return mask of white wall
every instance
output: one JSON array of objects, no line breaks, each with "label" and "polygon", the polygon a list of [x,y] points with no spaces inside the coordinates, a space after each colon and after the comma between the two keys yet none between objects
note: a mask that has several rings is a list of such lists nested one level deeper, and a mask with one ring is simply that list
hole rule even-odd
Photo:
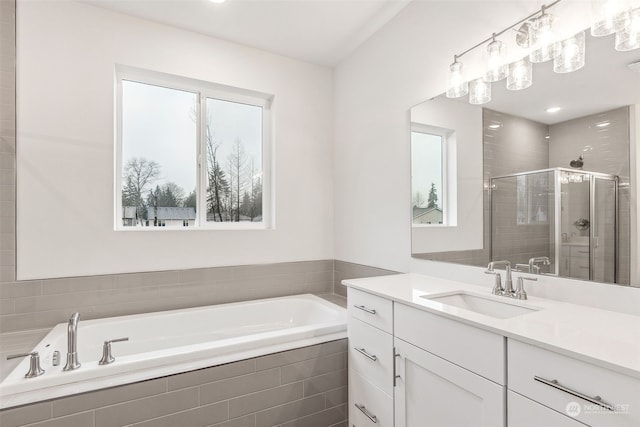
[{"label": "white wall", "polygon": [[[84,4],[68,1],[42,2],[18,1],[18,228],[17,257],[19,279],[42,278],[333,258],[332,117],[332,70],[173,28],[136,19]],[[114,67],[116,63],[179,75],[274,94],[276,225],[275,230],[253,231],[178,231],[134,232],[113,230],[114,176]]]},{"label": "white wall", "polygon": [[[440,1],[414,1],[354,53],[337,67],[335,74],[335,227],[337,259],[400,271],[409,271],[410,251],[410,215],[407,211],[410,198],[409,108],[444,91],[447,71],[454,54],[465,50],[496,30],[525,16],[538,6],[538,2]],[[444,241],[454,234],[453,228],[437,237],[437,241]],[[458,197],[482,197],[475,194],[459,193]]]}]

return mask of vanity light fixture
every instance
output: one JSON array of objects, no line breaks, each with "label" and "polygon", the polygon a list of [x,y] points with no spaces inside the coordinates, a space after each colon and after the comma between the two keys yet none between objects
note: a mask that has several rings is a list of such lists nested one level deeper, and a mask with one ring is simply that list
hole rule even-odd
[{"label": "vanity light fixture", "polygon": [[[504,43],[496,38],[519,25],[516,37],[518,45],[522,47],[531,45],[531,33],[538,44],[538,50],[544,47],[542,43],[550,36],[552,17],[545,11],[563,0],[555,0],[555,1],[504,29],[461,53],[454,56],[454,60],[450,67],[445,94],[449,98],[458,98],[466,95],[473,91],[469,97],[469,102],[475,104],[481,104],[491,101],[491,90],[490,83],[510,77],[510,66],[506,61],[506,51]],[[462,56],[487,43],[487,60],[488,68],[481,81],[467,82],[462,75],[462,64],[459,60]],[[529,63],[521,61],[515,69],[517,74],[510,79],[509,85],[511,90],[519,90],[530,86],[532,82]]]},{"label": "vanity light fixture", "polygon": [[[520,20],[464,51],[454,56],[454,61],[450,66],[446,94],[447,98],[457,98],[469,94],[469,102],[473,104],[483,104],[491,101],[491,83],[507,78],[507,90],[522,90],[532,85],[532,64],[553,60],[553,70],[557,73],[568,73],[581,69],[585,64],[585,46],[586,38],[584,30],[565,40],[558,41],[554,33],[554,17],[547,11],[563,0],[555,0],[547,5],[543,5],[539,10]],[[617,50],[630,50],[640,48],[640,7],[630,5],[631,1],[636,5],[638,0],[593,0],[596,16],[590,31],[594,35],[616,34],[615,46]],[[461,57],[475,49],[487,43],[487,68],[481,79],[468,82],[463,78]],[[506,61],[506,51],[504,43],[497,39],[511,29],[516,33],[515,39],[516,45],[526,50],[522,53],[528,57],[509,64]],[[551,113],[559,110],[547,109]]]}]

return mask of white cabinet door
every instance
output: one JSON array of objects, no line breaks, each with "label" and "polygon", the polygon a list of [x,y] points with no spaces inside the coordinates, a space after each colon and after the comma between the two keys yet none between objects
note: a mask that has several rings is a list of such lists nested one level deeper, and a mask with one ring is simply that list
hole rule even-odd
[{"label": "white cabinet door", "polygon": [[395,426],[412,427],[505,427],[505,391],[504,387],[397,338],[394,341],[397,356],[395,398]]},{"label": "white cabinet door", "polygon": [[565,427],[584,427],[585,425],[565,415],[559,413],[529,399],[511,391],[508,391],[508,427],[538,427],[542,426]]}]

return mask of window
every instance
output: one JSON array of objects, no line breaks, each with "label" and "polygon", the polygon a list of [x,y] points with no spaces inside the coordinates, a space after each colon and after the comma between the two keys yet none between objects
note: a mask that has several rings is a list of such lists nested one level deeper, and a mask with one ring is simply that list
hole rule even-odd
[{"label": "window", "polygon": [[117,126],[118,131],[116,165],[118,179],[116,187],[117,212],[122,212],[119,229],[143,228],[157,226],[169,228],[268,228],[270,224],[270,105],[273,96],[201,81],[125,67],[118,67]]},{"label": "window", "polygon": [[446,134],[439,129],[415,124],[412,125],[411,138],[412,180],[411,186],[412,192],[412,222],[414,226],[440,224],[446,224],[445,198],[446,194],[446,184],[444,167],[445,161]]}]

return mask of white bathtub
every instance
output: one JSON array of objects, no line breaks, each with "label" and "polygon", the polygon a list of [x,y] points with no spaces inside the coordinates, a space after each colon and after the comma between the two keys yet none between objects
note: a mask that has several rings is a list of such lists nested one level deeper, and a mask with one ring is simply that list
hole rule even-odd
[{"label": "white bathtub", "polygon": [[[26,357],[0,384],[0,409],[77,393],[159,377],[339,339],[346,337],[346,310],[314,295],[293,296],[145,314],[83,321],[81,312],[77,331],[78,359],[82,365],[78,370],[63,372],[67,350],[67,323],[58,324],[32,351],[39,351],[42,367],[46,372],[38,377],[28,379],[24,377],[30,362]],[[112,343],[112,351],[116,361],[109,365],[98,365],[104,340],[128,337],[129,341]],[[56,350],[60,352],[60,364],[53,367],[53,354]]]}]

